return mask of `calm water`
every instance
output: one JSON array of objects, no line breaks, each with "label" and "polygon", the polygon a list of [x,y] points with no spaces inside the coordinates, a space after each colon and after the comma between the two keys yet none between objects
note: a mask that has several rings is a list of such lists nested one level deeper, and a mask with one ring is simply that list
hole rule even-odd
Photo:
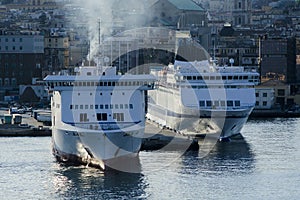
[{"label": "calm water", "polygon": [[243,129],[244,140],[227,143],[217,144],[209,154],[203,158],[201,152],[190,152],[183,155],[181,151],[155,151],[141,152],[139,158],[141,173],[135,174],[116,172],[103,173],[96,169],[91,168],[68,166],[57,163],[51,153],[51,138],[0,138],[0,197],[7,199],[300,199],[300,119],[273,119],[271,120],[250,120]]}]

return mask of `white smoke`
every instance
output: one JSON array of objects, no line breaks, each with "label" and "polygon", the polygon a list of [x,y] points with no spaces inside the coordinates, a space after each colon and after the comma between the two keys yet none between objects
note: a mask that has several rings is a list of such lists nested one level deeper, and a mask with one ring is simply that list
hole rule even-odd
[{"label": "white smoke", "polygon": [[[118,19],[122,19],[128,24],[134,24],[133,22],[138,21],[141,15],[137,15],[123,14],[125,13],[140,12],[144,9],[145,1],[139,0],[74,0],[69,2],[68,7],[71,8],[78,7],[75,13],[72,9],[68,10],[72,13],[72,19],[70,19],[71,26],[76,26],[76,23],[83,22],[87,26],[88,32],[88,39],[90,42],[90,52],[87,59],[91,59],[99,53],[99,35],[101,40],[112,35],[115,22],[116,18],[118,24]],[[124,19],[123,15],[127,15],[125,20]],[[99,24],[100,26],[100,34],[99,31]],[[127,28],[132,28],[131,26]]]},{"label": "white smoke", "polygon": [[[72,4],[82,8],[76,14],[73,21],[71,18],[72,23],[76,23],[75,19],[76,20],[83,20],[86,24],[88,32],[88,39],[90,42],[90,47],[89,54],[87,59],[91,59],[98,54],[99,48],[99,37],[106,35],[110,35],[111,31],[113,15],[112,17],[112,7],[115,1],[97,0],[75,0]],[[100,25],[100,30],[99,28]]]}]

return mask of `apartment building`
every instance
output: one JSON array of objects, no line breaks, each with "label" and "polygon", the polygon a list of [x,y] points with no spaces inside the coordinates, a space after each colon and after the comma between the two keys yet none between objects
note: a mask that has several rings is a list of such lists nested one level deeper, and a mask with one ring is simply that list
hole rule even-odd
[{"label": "apartment building", "polygon": [[42,69],[44,65],[44,36],[36,34],[30,34],[26,35],[18,34],[7,35],[2,33],[0,36],[0,87],[3,89],[15,88],[21,84],[31,84],[33,78],[42,78]]}]

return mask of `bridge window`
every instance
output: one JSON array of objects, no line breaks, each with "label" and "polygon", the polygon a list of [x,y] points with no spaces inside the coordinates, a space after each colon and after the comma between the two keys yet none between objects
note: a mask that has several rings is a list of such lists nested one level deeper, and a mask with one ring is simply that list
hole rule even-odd
[{"label": "bridge window", "polygon": [[240,101],[235,101],[235,106],[238,107],[240,106]]}]

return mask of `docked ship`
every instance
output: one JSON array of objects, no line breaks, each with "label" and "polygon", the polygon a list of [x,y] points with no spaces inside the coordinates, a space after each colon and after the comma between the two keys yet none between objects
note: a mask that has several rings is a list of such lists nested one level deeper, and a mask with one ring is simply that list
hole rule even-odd
[{"label": "docked ship", "polygon": [[217,66],[208,60],[200,61],[192,61],[194,62],[176,60],[173,64],[161,68],[157,67],[152,69],[150,72],[158,78],[158,89],[149,92],[148,107],[147,118],[163,127],[173,130],[182,134],[194,137],[200,137],[207,136],[216,137],[221,140],[231,138],[232,136],[240,134],[242,127],[246,122],[256,103],[255,92],[254,86],[259,83],[259,74],[254,71],[244,69],[244,67],[228,66]]},{"label": "docked ship", "polygon": [[115,67],[97,66],[83,66],[76,69],[76,74],[72,75],[48,75],[44,80],[48,89],[52,94],[51,104],[53,153],[58,160],[65,162],[84,164],[105,169],[112,163],[119,159],[124,159],[137,156],[140,149],[145,125],[145,91],[154,89],[156,78],[151,75],[117,75]]}]

